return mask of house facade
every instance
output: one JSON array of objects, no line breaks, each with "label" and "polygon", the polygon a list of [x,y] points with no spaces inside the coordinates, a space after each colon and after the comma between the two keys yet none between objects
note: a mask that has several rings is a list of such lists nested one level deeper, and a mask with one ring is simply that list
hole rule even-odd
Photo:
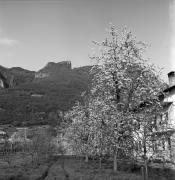
[{"label": "house facade", "polygon": [[165,158],[175,162],[175,72],[173,71],[169,73],[168,74],[168,78],[169,82],[168,86],[164,91],[164,97],[162,103],[163,107],[163,111],[157,116],[156,121],[156,128],[154,132],[154,134],[156,139],[154,149],[157,154],[160,155],[164,156]]}]

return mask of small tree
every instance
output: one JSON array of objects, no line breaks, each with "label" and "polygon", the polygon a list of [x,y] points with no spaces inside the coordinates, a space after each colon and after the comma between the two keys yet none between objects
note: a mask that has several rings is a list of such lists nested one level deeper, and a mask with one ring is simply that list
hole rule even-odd
[{"label": "small tree", "polygon": [[79,103],[77,103],[77,105],[73,107],[73,109],[66,114],[66,119],[72,119],[72,123],[69,126],[66,133],[66,137],[68,138],[69,142],[74,153],[80,155],[85,155],[85,161],[88,162],[88,154],[90,154],[90,147],[91,147],[89,139],[90,135],[90,131],[89,126],[90,128],[88,117],[88,109],[83,105]]},{"label": "small tree", "polygon": [[38,161],[45,159],[47,160],[54,152],[55,151],[55,147],[53,143],[53,136],[48,131],[44,130],[40,132],[36,130],[32,134],[33,138],[32,136],[32,141],[29,152],[32,158],[32,163],[37,162],[38,164]]},{"label": "small tree", "polygon": [[7,161],[8,166],[11,167],[12,167],[13,159],[13,155],[11,151],[10,152],[10,147],[11,145],[6,138],[5,142],[4,147],[3,147],[5,151],[3,155],[3,159],[6,163]]}]

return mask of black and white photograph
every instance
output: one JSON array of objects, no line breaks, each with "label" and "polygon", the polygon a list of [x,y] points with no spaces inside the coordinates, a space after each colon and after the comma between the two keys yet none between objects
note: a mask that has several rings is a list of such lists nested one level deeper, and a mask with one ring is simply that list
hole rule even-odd
[{"label": "black and white photograph", "polygon": [[0,180],[175,180],[175,0],[0,0]]}]

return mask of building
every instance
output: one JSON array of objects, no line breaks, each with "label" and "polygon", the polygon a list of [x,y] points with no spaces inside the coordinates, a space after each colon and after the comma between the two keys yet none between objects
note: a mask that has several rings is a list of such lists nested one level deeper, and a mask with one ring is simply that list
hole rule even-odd
[{"label": "building", "polygon": [[47,134],[47,132],[50,127],[49,125],[40,125],[42,126],[38,126],[24,127],[17,127],[15,132],[13,132],[13,133],[8,140],[12,143],[19,142],[31,142],[31,140],[32,140],[34,136],[39,135]]},{"label": "building", "polygon": [[12,126],[14,125],[8,124],[3,124],[5,125],[0,125],[0,130],[1,132],[5,132],[7,138],[11,137],[11,136],[15,131],[16,133],[16,127]]},{"label": "building", "polygon": [[4,143],[7,136],[6,132],[1,130],[0,131],[0,145]]},{"label": "building", "polygon": [[163,111],[157,116],[156,121],[156,127],[154,131],[155,138],[154,147],[154,151],[155,151],[157,155],[164,156],[166,160],[167,159],[171,160],[171,161],[175,162],[175,73],[173,70],[172,72],[168,73],[168,77],[169,81],[168,87],[164,90],[164,96],[162,102],[163,107]]},{"label": "building", "polygon": [[24,143],[32,141],[27,137],[27,134],[28,128],[26,127],[23,128],[16,128],[16,130],[11,136],[8,140],[9,142],[14,143],[18,143],[16,142],[20,143]]},{"label": "building", "polygon": [[[155,115],[155,120],[153,119],[152,125],[153,124],[151,132],[148,139],[149,143],[147,143],[147,154],[148,158],[158,159],[171,161],[175,162],[175,72],[169,72],[168,75],[169,83],[167,87],[163,92],[163,94],[159,97],[163,108],[160,112],[156,112]],[[136,139],[138,143],[138,150],[139,148],[141,153],[144,150],[140,148],[143,147],[143,146],[141,141],[138,141],[138,139],[142,139],[143,134],[139,132],[143,132],[143,127],[139,125],[139,127],[138,131],[135,136]]]}]

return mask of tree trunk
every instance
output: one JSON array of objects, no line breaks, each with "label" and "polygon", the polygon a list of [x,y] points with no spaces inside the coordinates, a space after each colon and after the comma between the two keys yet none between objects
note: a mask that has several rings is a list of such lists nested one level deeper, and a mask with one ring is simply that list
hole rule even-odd
[{"label": "tree trunk", "polygon": [[48,157],[48,153],[45,153],[45,158],[47,161]]},{"label": "tree trunk", "polygon": [[117,172],[117,156],[115,152],[114,157],[114,172]]},{"label": "tree trunk", "polygon": [[100,156],[99,161],[99,167],[101,170],[102,166],[102,158]]},{"label": "tree trunk", "polygon": [[147,159],[145,159],[145,180],[148,180],[148,170]]},{"label": "tree trunk", "polygon": [[163,170],[165,168],[165,164],[166,162],[164,156],[163,158]]},{"label": "tree trunk", "polygon": [[144,180],[144,167],[142,165],[141,170],[142,179]]},{"label": "tree trunk", "polygon": [[145,173],[144,180],[148,180],[148,170],[147,157],[147,153],[146,140],[146,130],[144,126],[144,137],[143,141],[144,155],[144,159]]},{"label": "tree trunk", "polygon": [[88,162],[88,155],[86,154],[85,158],[85,162]]}]

